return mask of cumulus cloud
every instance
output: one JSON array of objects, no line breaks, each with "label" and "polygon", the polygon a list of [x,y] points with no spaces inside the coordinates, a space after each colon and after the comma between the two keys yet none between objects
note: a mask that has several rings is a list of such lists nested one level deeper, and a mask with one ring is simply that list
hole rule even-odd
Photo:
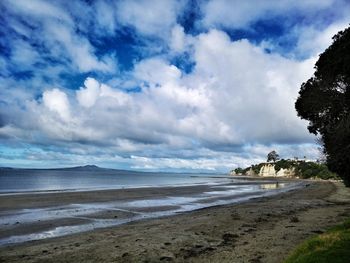
[{"label": "cumulus cloud", "polygon": [[[318,53],[331,42],[331,36],[346,25],[345,14],[333,23],[320,19],[316,24],[302,23],[291,26],[284,35],[259,41],[248,39],[233,40],[230,29],[252,30],[249,26],[262,19],[300,12],[304,15],[328,8],[340,2],[334,0],[282,1],[258,1],[251,3],[221,0],[200,2],[200,13],[190,18],[187,1],[125,1],[111,2],[102,0],[90,2],[76,1],[66,3],[36,0],[32,1],[3,1],[0,5],[4,11],[5,26],[1,28],[5,37],[0,40],[0,46],[7,46],[0,58],[0,142],[8,154],[0,157],[2,163],[16,159],[39,165],[41,159],[59,166],[63,164],[98,163],[104,166],[141,169],[190,170],[194,169],[223,171],[265,160],[265,154],[275,148],[284,159],[301,154],[316,159],[318,152],[312,136],[308,134],[305,123],[296,116],[294,105],[301,84],[311,76]],[[286,52],[276,52],[279,39],[293,39],[292,46]],[[23,151],[23,144],[32,146],[28,151]],[[16,155],[11,155],[9,149],[16,149]]]},{"label": "cumulus cloud", "polygon": [[58,113],[62,120],[67,121],[69,121],[71,116],[69,106],[69,102],[66,94],[58,89],[52,89],[54,90],[45,91],[43,94],[43,105],[46,107],[51,111]]},{"label": "cumulus cloud", "polygon": [[349,19],[344,21],[340,21],[332,24],[323,29],[312,26],[303,27],[295,28],[292,34],[298,36],[298,40],[296,46],[296,52],[297,54],[305,57],[314,56],[319,54],[325,50],[332,42],[332,37],[337,33],[347,27],[349,23]]},{"label": "cumulus cloud", "polygon": [[[63,128],[56,128],[67,132],[57,134],[60,139],[64,133],[68,136],[65,140],[84,140],[118,145],[135,144],[161,144],[173,149],[188,144],[194,149],[199,146],[214,150],[229,149],[247,143],[300,143],[312,141],[305,128],[305,123],[297,118],[294,109],[294,99],[301,83],[312,74],[312,67],[314,60],[299,62],[284,58],[278,55],[265,53],[262,48],[253,45],[247,41],[232,42],[224,32],[215,30],[197,36],[194,42],[194,58],[196,65],[192,73],[185,75],[175,66],[160,58],[145,59],[136,64],[133,71],[133,77],[143,85],[143,91],[139,93],[127,93],[119,89],[110,87],[92,78],[87,78],[83,86],[69,100],[66,93],[57,89],[44,92],[42,105],[59,115],[62,120],[69,121],[73,111],[78,121],[73,124],[69,123]],[[56,117],[41,110],[41,114],[47,119]],[[47,121],[41,123],[47,129]],[[49,123],[54,125],[54,120]]]},{"label": "cumulus cloud", "polygon": [[100,85],[95,79],[91,78],[87,78],[84,83],[85,87],[81,87],[79,91],[76,92],[77,99],[80,105],[88,108],[94,105],[100,93]]},{"label": "cumulus cloud", "polygon": [[181,72],[175,65],[170,65],[166,62],[160,58],[152,58],[150,59],[146,59],[141,61],[135,65],[134,71],[134,75],[137,79],[142,81],[153,86],[156,85],[161,85],[172,82],[176,82],[181,76]]},{"label": "cumulus cloud", "polygon": [[275,140],[286,141],[288,137],[292,140],[305,140],[307,136],[303,128],[305,124],[296,118],[293,102],[296,97],[299,86],[305,79],[312,75],[312,67],[314,60],[299,62],[284,58],[278,55],[265,53],[262,48],[257,47],[244,40],[242,41],[231,42],[228,36],[222,32],[214,30],[200,36],[195,49],[196,75],[203,78],[202,82],[211,93],[212,109],[214,116],[219,116],[221,121],[230,127],[228,131],[233,142],[240,143],[244,141]]},{"label": "cumulus cloud", "polygon": [[175,25],[172,29],[171,34],[170,48],[174,51],[177,52],[181,52],[185,49],[186,41],[186,36],[184,32],[184,28],[183,27],[179,25]]}]

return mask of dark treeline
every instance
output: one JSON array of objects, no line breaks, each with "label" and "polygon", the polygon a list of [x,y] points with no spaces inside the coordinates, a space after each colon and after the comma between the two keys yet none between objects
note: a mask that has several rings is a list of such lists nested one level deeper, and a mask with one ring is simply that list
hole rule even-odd
[{"label": "dark treeline", "polygon": [[308,129],[312,133],[320,136],[323,148],[326,158],[326,163],[330,170],[338,174],[343,180],[346,186],[350,186],[350,87],[350,27],[334,35],[332,45],[325,50],[320,56],[316,63],[314,76],[302,84],[298,99],[295,104],[296,109],[300,117],[309,121]]}]

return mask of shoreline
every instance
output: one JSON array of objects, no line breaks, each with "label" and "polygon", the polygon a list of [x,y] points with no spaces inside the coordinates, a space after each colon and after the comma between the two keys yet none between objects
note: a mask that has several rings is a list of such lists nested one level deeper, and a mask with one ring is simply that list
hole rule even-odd
[{"label": "shoreline", "polygon": [[82,192],[57,192],[45,194],[38,193],[11,196],[11,195],[0,196],[0,246],[4,246],[36,240],[62,236],[95,230],[99,228],[114,227],[131,222],[174,215],[213,206],[240,203],[254,198],[273,195],[300,187],[305,183],[295,181],[294,182],[263,180],[254,182],[245,182],[235,181],[230,183],[191,185],[176,187],[120,189]]},{"label": "shoreline", "polygon": [[52,262],[72,262],[76,261],[105,262],[161,262],[165,260],[176,262],[280,262],[299,242],[308,237],[340,222],[350,215],[349,190],[336,183],[326,182],[308,182],[308,186],[300,189],[283,193],[273,196],[257,198],[241,203],[210,207],[180,214],[128,223],[115,227],[106,228],[62,237],[24,243],[0,248],[0,259],[4,262],[35,262],[39,261]]}]

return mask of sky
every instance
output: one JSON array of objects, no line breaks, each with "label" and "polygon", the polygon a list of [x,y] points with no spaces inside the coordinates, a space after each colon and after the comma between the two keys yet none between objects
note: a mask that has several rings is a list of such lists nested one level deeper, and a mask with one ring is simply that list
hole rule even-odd
[{"label": "sky", "polygon": [[318,57],[332,42],[333,35],[350,25],[350,0],[250,0],[246,1],[230,0],[179,0],[131,0],[125,1],[91,0],[79,1],[57,0],[1,0],[0,5],[0,166],[45,168],[94,164],[103,167],[149,171],[226,172],[237,167],[245,167],[265,160],[269,151],[276,150],[281,158],[306,157],[310,159],[319,159],[320,151],[314,136],[307,132],[307,122],[298,118],[294,106],[301,84],[311,77]]}]

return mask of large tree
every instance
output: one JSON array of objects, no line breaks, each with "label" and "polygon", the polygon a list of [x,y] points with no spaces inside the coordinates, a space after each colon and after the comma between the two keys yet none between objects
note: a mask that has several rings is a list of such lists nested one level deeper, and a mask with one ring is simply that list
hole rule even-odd
[{"label": "large tree", "polygon": [[269,154],[268,152],[267,158],[267,162],[274,161],[272,162],[276,162],[279,158],[279,156],[275,150],[271,151]]},{"label": "large tree", "polygon": [[334,35],[332,45],[325,50],[320,56],[315,66],[315,75],[306,82],[302,84],[295,106],[300,117],[309,121],[308,129],[311,133],[321,136],[328,166],[330,170],[337,173],[344,181],[347,186],[350,186],[350,27]]}]

